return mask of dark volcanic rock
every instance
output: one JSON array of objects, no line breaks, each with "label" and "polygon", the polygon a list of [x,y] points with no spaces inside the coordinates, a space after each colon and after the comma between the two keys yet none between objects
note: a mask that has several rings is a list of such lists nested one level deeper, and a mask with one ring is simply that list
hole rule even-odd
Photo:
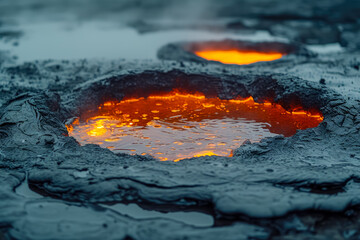
[{"label": "dark volcanic rock", "polygon": [[[281,74],[250,74],[245,71],[236,75],[218,73],[215,67],[212,73],[202,73],[200,68],[184,71],[173,67],[167,70],[137,70],[131,73],[121,73],[80,83],[72,90],[62,90],[62,96],[53,93],[41,91],[20,95],[4,104],[1,110],[1,160],[3,168],[18,172],[28,172],[28,180],[30,188],[52,198],[91,204],[86,208],[60,201],[41,200],[37,203],[26,203],[25,199],[13,201],[26,206],[24,215],[9,223],[12,227],[8,234],[16,238],[30,236],[29,229],[38,228],[41,224],[31,225],[36,216],[45,214],[47,221],[58,222],[57,218],[47,215],[48,209],[57,209],[63,218],[75,211],[91,218],[97,216],[98,236],[105,235],[111,237],[109,229],[124,229],[130,224],[138,227],[124,235],[142,239],[145,231],[157,231],[154,236],[169,236],[157,227],[162,222],[138,222],[120,216],[114,217],[122,222],[121,226],[110,224],[108,218],[115,218],[107,211],[100,213],[91,205],[103,202],[143,202],[181,206],[208,206],[216,213],[219,219],[228,219],[246,216],[265,229],[254,227],[254,235],[265,237],[273,227],[254,220],[260,218],[278,218],[295,211],[317,210],[342,212],[351,206],[358,206],[358,159],[360,155],[359,136],[359,126],[356,118],[359,106],[344,99],[332,90],[323,88],[320,84],[308,82]],[[74,139],[68,137],[64,123],[70,117],[79,116],[106,100],[113,99],[121,100],[124,96],[145,96],[153,92],[169,91],[173,88],[181,88],[194,91],[201,90],[205,95],[226,98],[252,95],[257,101],[270,100],[280,103],[286,108],[291,102],[300,103],[305,109],[315,107],[323,112],[325,120],[318,128],[301,131],[291,138],[277,137],[263,140],[259,143],[246,143],[234,152],[234,157],[206,157],[184,160],[179,163],[159,161],[141,156],[117,155],[96,145],[79,146]],[[226,227],[198,231],[201,236],[220,236],[223,231],[242,231],[244,222]],[[192,230],[177,235],[173,230],[171,237],[183,236],[196,239],[200,236]],[[89,225],[78,220],[78,224],[71,229],[82,229],[86,232]],[[36,239],[45,233],[40,227],[32,238]],[[179,229],[180,225],[169,222],[168,229]],[[66,238],[70,237],[53,230],[52,234]],[[250,229],[245,236],[252,236]],[[85,175],[76,174],[85,171]]]}]

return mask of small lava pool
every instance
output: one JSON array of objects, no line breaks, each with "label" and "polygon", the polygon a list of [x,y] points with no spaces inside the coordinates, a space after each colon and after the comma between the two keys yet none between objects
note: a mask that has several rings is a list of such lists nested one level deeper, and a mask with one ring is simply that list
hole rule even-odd
[{"label": "small lava pool", "polygon": [[278,52],[261,52],[245,50],[229,49],[231,50],[211,50],[195,51],[196,55],[207,60],[213,61],[217,61],[226,64],[232,64],[243,65],[266,61],[273,61],[282,58],[283,54]]},{"label": "small lava pool", "polygon": [[82,144],[98,144],[117,153],[123,153],[145,155],[150,155],[161,160],[169,160],[176,161],[187,158],[212,155],[225,156],[231,156],[233,149],[237,148],[246,140],[256,142],[264,138],[281,134],[286,137],[294,135],[297,129],[315,128],[324,119],[320,113],[311,113],[298,109],[289,112],[278,104],[268,102],[260,103],[255,102],[252,97],[242,99],[222,100],[218,98],[207,98],[202,94],[189,94],[174,89],[171,93],[152,95],[145,98],[136,98],[124,99],[118,102],[106,102],[99,107],[96,115],[82,121],[77,120],[68,126],[69,134]]}]

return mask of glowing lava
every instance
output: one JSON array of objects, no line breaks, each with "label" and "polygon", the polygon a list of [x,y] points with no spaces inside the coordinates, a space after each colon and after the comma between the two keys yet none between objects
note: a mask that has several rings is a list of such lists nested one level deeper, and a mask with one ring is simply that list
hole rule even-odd
[{"label": "glowing lava", "polygon": [[282,53],[268,52],[261,52],[241,50],[205,50],[203,51],[197,51],[194,53],[198,56],[203,58],[207,60],[216,61],[226,64],[235,64],[242,65],[249,64],[257,62],[266,61],[271,61],[279,59],[284,55]]},{"label": "glowing lava", "polygon": [[74,137],[82,144],[92,143],[99,144],[116,152],[145,155],[149,154],[162,160],[178,160],[186,158],[212,155],[231,156],[232,150],[240,146],[245,140],[258,141],[263,138],[281,134],[288,136],[295,134],[297,129],[315,128],[324,118],[319,114],[311,114],[300,110],[290,113],[277,104],[267,103],[256,103],[251,96],[247,99],[223,100],[216,98],[207,98],[200,94],[182,94],[176,90],[166,95],[155,95],[144,98],[122,100],[118,102],[107,102],[100,106],[97,116],[92,117],[83,122],[76,121],[68,128],[70,136]]}]

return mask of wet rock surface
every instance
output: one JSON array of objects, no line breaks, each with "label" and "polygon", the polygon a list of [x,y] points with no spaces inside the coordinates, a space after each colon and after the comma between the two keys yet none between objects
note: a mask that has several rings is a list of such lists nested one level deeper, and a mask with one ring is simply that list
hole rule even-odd
[{"label": "wet rock surface", "polygon": [[[230,7],[235,6],[210,1],[203,7],[216,6],[215,18],[243,16],[224,25],[229,30],[245,28],[252,31],[266,29],[276,36],[285,37],[303,50],[310,44],[338,43],[344,48],[337,52],[319,52],[307,48],[307,54],[292,54],[278,61],[239,66],[183,59],[182,50],[167,50],[174,61],[120,60],[53,60],[20,62],[0,53],[0,239],[265,239],[355,239],[359,239],[360,173],[360,120],[359,116],[360,102],[360,54],[356,40],[359,17],[356,11],[358,3],[351,1],[320,1],[315,2],[292,1],[282,6],[276,1],[243,1],[247,9]],[[287,138],[280,136],[264,139],[258,143],[246,142],[234,152],[234,157],[209,156],[182,160],[178,162],[162,162],[147,156],[117,154],[93,144],[80,146],[74,138],[69,137],[65,124],[89,114],[105,101],[116,100],[131,96],[146,96],[152,93],[169,91],[174,88],[182,88],[191,91],[202,91],[206,96],[227,99],[252,96],[259,102],[269,100],[280,104],[287,110],[293,104],[299,104],[306,109],[317,108],[324,114],[324,121],[316,128],[298,131],[294,136]],[[105,206],[117,203],[135,203],[143,208],[165,212],[192,211],[202,212],[214,217],[214,227],[199,227],[172,219],[161,218],[137,219]],[[4,18],[30,8],[16,1],[19,6],[8,3],[3,5]],[[34,9],[55,9],[57,4],[32,1]],[[149,5],[134,6],[123,1],[127,8],[142,12]],[[169,3],[154,1],[154,9],[166,8]],[[109,12],[107,2],[98,12],[97,18]],[[95,5],[94,1],[82,16],[87,18]],[[82,9],[82,1],[77,1],[72,11]],[[316,29],[319,25],[319,31],[306,31],[302,29]],[[260,12],[265,6],[268,10],[266,14]],[[155,24],[151,28],[163,29]],[[148,13],[156,15],[156,10]]]}]

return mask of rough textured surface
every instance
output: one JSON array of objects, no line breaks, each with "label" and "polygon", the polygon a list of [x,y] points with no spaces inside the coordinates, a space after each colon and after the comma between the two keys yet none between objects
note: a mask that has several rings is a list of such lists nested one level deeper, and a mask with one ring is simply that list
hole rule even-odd
[{"label": "rough textured surface", "polygon": [[[304,50],[307,44],[339,43],[344,48],[340,52],[318,53],[306,50],[308,54],[292,54],[278,61],[241,66],[226,66],[218,63],[196,62],[182,58],[182,50],[168,50],[176,61],[82,60],[53,60],[18,63],[5,54],[0,54],[0,239],[248,239],[330,239],[358,239],[360,224],[360,163],[360,83],[360,56],[357,24],[359,7],[356,1],[325,1],[292,1],[282,5],[260,1],[243,1],[247,9],[231,7],[231,1],[222,4],[209,0],[206,6],[217,5],[213,18],[243,16],[224,25],[228,31],[243,28],[254,30],[265,29],[277,36],[285,37]],[[181,88],[191,91],[201,91],[207,96],[217,96],[224,99],[252,96],[258,101],[271,100],[287,108],[296,103],[307,109],[318,108],[326,118],[317,128],[304,130],[289,138],[279,137],[265,139],[258,143],[247,142],[237,149],[231,158],[214,156],[189,159],[178,162],[161,162],[150,157],[116,154],[97,145],[80,146],[67,132],[65,125],[75,117],[83,117],[95,110],[103,101],[120,100],[125,96],[146,96],[151,93],[173,89]],[[165,209],[169,211],[203,211],[215,218],[215,227],[196,227],[174,220],[158,218],[139,220],[105,207],[101,203],[136,203],[148,209]],[[30,8],[19,1],[11,4],[6,0],[3,6],[4,18]],[[83,1],[76,1],[73,10],[83,13],[82,18],[88,18],[97,5],[89,2],[90,8],[80,11]],[[35,7],[51,10],[58,4],[32,1]],[[30,192],[41,194],[34,197],[18,193],[19,186],[27,186]],[[106,2],[95,19],[110,11]],[[144,2],[141,6],[126,5],[141,12],[148,7]],[[156,1],[154,9],[166,8],[168,3]],[[320,26],[318,31],[301,31],[315,26]],[[159,31],[167,28],[153,24],[153,28]],[[21,38],[21,34],[15,36],[10,34],[12,38]],[[268,13],[261,12],[265,7]],[[148,15],[157,15],[155,11]]]}]

